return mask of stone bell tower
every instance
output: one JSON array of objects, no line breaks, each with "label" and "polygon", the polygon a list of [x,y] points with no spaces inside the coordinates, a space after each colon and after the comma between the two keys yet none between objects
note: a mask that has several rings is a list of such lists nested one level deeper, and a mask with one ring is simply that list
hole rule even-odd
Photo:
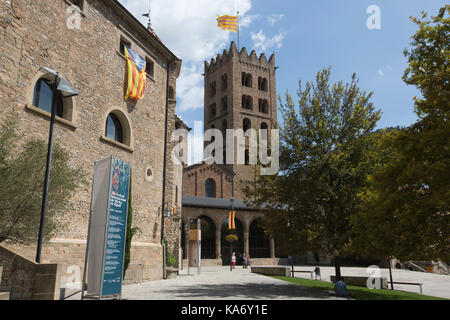
[{"label": "stone bell tower", "polygon": [[[232,42],[229,49],[224,51],[209,62],[205,62],[204,119],[204,130],[213,128],[221,130],[224,137],[226,137],[226,129],[243,129],[245,133],[249,128],[258,129],[271,129],[277,121],[277,109],[275,63],[275,57],[273,53],[268,61],[264,53],[258,57],[254,49],[249,55],[245,47],[239,52],[234,42]],[[246,164],[236,164],[236,146],[235,149],[235,161],[231,164],[227,164],[228,168],[234,172],[234,198],[245,200],[238,183],[243,180],[254,180],[254,170],[253,166]],[[249,159],[248,144],[246,150],[245,158],[247,163]]]}]

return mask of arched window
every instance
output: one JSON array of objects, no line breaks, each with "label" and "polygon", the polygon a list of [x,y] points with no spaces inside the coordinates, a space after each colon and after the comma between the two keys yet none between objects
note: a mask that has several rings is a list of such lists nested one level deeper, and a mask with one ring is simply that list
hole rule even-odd
[{"label": "arched window", "polygon": [[268,90],[268,83],[267,79],[260,77],[258,79],[258,88],[260,91],[264,91],[267,92]]},{"label": "arched window", "polygon": [[207,179],[205,183],[205,197],[210,198],[216,198],[216,182],[212,179]]},{"label": "arched window", "polygon": [[211,83],[210,86],[210,95],[211,97],[216,95],[216,83],[215,81]]},{"label": "arched window", "polygon": [[268,130],[268,125],[264,122],[262,122],[261,125],[261,129],[264,130]]},{"label": "arched window", "polygon": [[228,100],[227,96],[226,96],[222,98],[222,110],[223,112],[227,111],[228,107]]},{"label": "arched window", "polygon": [[246,117],[243,121],[243,129],[244,133],[251,128],[251,121],[247,118]]},{"label": "arched window", "polygon": [[218,241],[221,239],[216,239],[216,228],[215,224],[212,219],[206,216],[202,216],[198,218],[200,218],[201,222],[201,259],[215,259],[220,257],[216,257],[216,241]]},{"label": "arched window", "polygon": [[267,114],[269,113],[269,105],[267,100],[261,99],[258,102],[259,108],[259,112]]},{"label": "arched window", "polygon": [[251,96],[243,95],[242,98],[242,108],[245,109],[249,110],[253,110],[253,98]]},{"label": "arched window", "polygon": [[[33,106],[48,112],[51,113],[51,111],[53,100],[53,91],[52,86],[48,80],[41,78],[36,82],[34,90],[33,101]],[[56,102],[56,116],[63,118],[63,98],[60,92],[57,90],[55,104]]]},{"label": "arched window", "polygon": [[105,136],[108,138],[120,143],[124,143],[124,137],[123,132],[122,125],[120,121],[116,115],[112,113],[110,113],[107,119]]},{"label": "arched window", "polygon": [[221,78],[221,86],[222,90],[223,90],[227,89],[228,83],[227,78],[227,74],[223,74]]},{"label": "arched window", "polygon": [[242,74],[242,84],[243,86],[251,88],[252,86],[252,75],[244,72]]}]

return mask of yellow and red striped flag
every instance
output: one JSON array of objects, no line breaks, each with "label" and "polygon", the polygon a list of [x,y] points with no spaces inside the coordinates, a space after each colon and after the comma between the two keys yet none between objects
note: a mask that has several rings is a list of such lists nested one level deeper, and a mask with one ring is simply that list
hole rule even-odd
[{"label": "yellow and red striped flag", "polygon": [[144,58],[143,58],[133,50],[130,48],[125,46],[124,50],[127,61],[128,82],[127,85],[127,92],[125,96],[125,100],[130,98],[132,99],[139,100],[143,98],[145,94],[146,84],[146,62]]},{"label": "yellow and red striped flag", "polygon": [[220,29],[224,30],[228,30],[234,32],[238,32],[238,16],[233,16],[225,15],[223,16],[218,16],[217,20],[218,26]]},{"label": "yellow and red striped flag", "polygon": [[234,230],[236,229],[235,220],[236,211],[232,210],[229,210],[229,219],[228,223],[229,227],[229,230]]}]

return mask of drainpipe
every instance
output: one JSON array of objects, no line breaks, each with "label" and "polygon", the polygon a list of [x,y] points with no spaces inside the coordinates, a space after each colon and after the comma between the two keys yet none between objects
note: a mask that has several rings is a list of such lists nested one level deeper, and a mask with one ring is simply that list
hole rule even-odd
[{"label": "drainpipe", "polygon": [[166,182],[167,160],[168,129],[169,95],[170,66],[170,61],[168,61],[167,67],[166,72],[167,70],[166,91],[166,99],[165,122],[164,148],[163,174],[162,193],[162,199],[161,222],[161,243],[163,250],[163,279],[167,279],[166,260],[166,247],[164,241],[164,236],[165,208]]}]

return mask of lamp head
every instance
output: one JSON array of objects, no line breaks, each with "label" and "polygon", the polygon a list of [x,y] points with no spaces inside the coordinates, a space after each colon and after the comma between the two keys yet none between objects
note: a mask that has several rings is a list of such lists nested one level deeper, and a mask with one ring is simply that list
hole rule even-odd
[{"label": "lamp head", "polygon": [[62,77],[57,88],[58,91],[60,91],[64,98],[68,98],[79,95],[79,94],[68,82],[68,81],[63,78]]}]

